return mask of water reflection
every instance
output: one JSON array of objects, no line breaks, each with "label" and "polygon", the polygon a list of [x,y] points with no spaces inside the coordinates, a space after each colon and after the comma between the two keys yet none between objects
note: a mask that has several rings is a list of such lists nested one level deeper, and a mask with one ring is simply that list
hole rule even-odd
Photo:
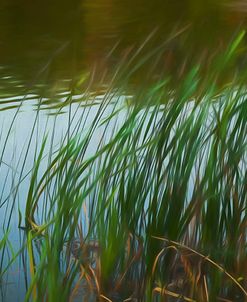
[{"label": "water reflection", "polygon": [[201,62],[207,67],[217,52],[221,52],[239,29],[245,27],[247,13],[242,2],[216,1],[196,1],[192,0],[180,1],[157,0],[153,1],[142,0],[138,1],[86,0],[60,1],[56,0],[39,2],[33,1],[24,1],[6,0],[1,2],[0,9],[0,60],[1,72],[0,89],[1,95],[18,95],[30,90],[47,95],[47,89],[69,90],[83,75],[97,65],[97,72],[94,76],[95,81],[101,80],[104,74],[114,69],[125,57],[128,62],[131,54],[142,45],[149,35],[154,33],[140,53],[141,59],[147,53],[160,46],[174,33],[183,29],[182,33],[165,45],[159,53],[135,73],[133,81],[139,83],[151,67],[154,76],[160,73],[171,73],[177,78],[195,62]]}]

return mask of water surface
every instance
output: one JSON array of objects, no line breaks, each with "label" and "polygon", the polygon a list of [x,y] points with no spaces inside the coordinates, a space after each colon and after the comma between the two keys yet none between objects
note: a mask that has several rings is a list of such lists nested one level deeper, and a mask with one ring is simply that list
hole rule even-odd
[{"label": "water surface", "polygon": [[[152,1],[144,0],[139,1],[121,0],[84,0],[62,1],[55,0],[47,1],[2,0],[0,6],[0,96],[17,96],[32,91],[39,94],[54,97],[56,92],[71,90],[78,83],[82,83],[90,71],[95,70],[93,77],[94,81],[100,85],[109,84],[108,75],[115,71],[117,66],[124,62],[129,64],[134,55],[133,65],[139,60],[144,60],[144,64],[131,76],[133,85],[142,85],[144,81],[155,80],[159,74],[172,74],[175,79],[180,77],[194,64],[198,62],[203,65],[205,72],[215,56],[224,50],[226,46],[240,30],[246,28],[247,9],[243,1],[215,1],[211,0],[203,1],[188,0],[182,1],[156,0]],[[242,54],[236,66],[243,68],[245,61],[244,55]],[[145,61],[145,56],[156,49],[159,49],[150,59]],[[78,85],[83,88],[82,84]]]}]

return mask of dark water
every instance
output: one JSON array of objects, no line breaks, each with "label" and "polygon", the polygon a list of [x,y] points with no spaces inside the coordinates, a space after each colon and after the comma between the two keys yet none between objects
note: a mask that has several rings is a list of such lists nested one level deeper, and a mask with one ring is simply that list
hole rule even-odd
[{"label": "dark water", "polygon": [[239,30],[246,27],[247,6],[244,1],[208,0],[186,0],[182,1],[160,0],[93,0],[72,0],[68,1],[52,0],[37,1],[29,0],[2,0],[0,6],[0,96],[19,95],[31,90],[39,94],[54,95],[54,92],[69,90],[77,83],[81,83],[88,73],[95,69],[94,81],[107,84],[106,74],[110,74],[123,60],[128,62],[138,48],[142,48],[137,57],[141,59],[155,49],[161,47],[161,51],[151,57],[133,76],[133,83],[140,84],[147,75],[147,69],[150,77],[155,79],[159,73],[169,73],[178,78],[195,63],[200,62],[206,69],[215,55],[223,50]]}]

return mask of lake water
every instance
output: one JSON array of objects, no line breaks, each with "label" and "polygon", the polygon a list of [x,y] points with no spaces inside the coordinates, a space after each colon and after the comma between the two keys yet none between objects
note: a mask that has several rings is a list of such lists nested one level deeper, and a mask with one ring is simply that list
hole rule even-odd
[{"label": "lake water", "polygon": [[[85,78],[90,71],[95,70],[93,78],[95,83],[102,85],[108,82],[108,75],[115,71],[117,66],[122,62],[130,63],[134,56],[133,64],[142,59],[149,53],[158,48],[158,52],[148,60],[132,75],[132,84],[137,86],[142,84],[144,80],[156,79],[159,74],[172,74],[176,80],[196,62],[202,63],[205,72],[214,56],[224,50],[226,46],[239,31],[246,28],[247,9],[244,1],[210,0],[189,0],[181,1],[159,0],[150,1],[110,0],[74,0],[70,1],[46,0],[42,1],[20,0],[2,0],[0,6],[0,96],[17,96],[31,91],[40,94],[54,97],[55,92],[66,91]],[[243,68],[246,61],[242,53],[237,65]]]}]

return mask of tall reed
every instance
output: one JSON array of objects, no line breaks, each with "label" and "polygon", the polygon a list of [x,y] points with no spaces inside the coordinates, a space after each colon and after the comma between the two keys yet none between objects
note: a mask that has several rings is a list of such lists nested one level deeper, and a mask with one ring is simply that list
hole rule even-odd
[{"label": "tall reed", "polygon": [[[225,87],[218,96],[217,79],[233,56],[242,38],[242,33],[217,62],[215,70],[202,79],[200,73],[200,66],[195,66],[177,86],[176,91],[171,91],[168,77],[161,78],[157,83],[142,90],[132,96],[131,105],[121,102],[122,91],[108,90],[94,116],[93,122],[85,129],[85,125],[78,124],[73,129],[70,122],[66,133],[56,150],[51,141],[49,150],[48,136],[44,135],[42,142],[37,143],[33,167],[25,177],[29,177],[29,185],[24,216],[20,225],[25,231],[31,281],[26,296],[26,301],[74,301],[77,297],[105,301],[180,301],[247,301],[246,261],[247,181],[246,167],[247,151],[247,92],[245,83],[238,80]],[[102,135],[91,155],[87,152],[95,138],[95,132],[102,129]],[[107,108],[111,108],[108,115],[104,116]],[[109,107],[114,100],[119,100],[113,106]],[[126,76],[124,66],[121,74]],[[131,75],[136,67],[128,71]],[[125,76],[123,88],[127,81]]]}]

